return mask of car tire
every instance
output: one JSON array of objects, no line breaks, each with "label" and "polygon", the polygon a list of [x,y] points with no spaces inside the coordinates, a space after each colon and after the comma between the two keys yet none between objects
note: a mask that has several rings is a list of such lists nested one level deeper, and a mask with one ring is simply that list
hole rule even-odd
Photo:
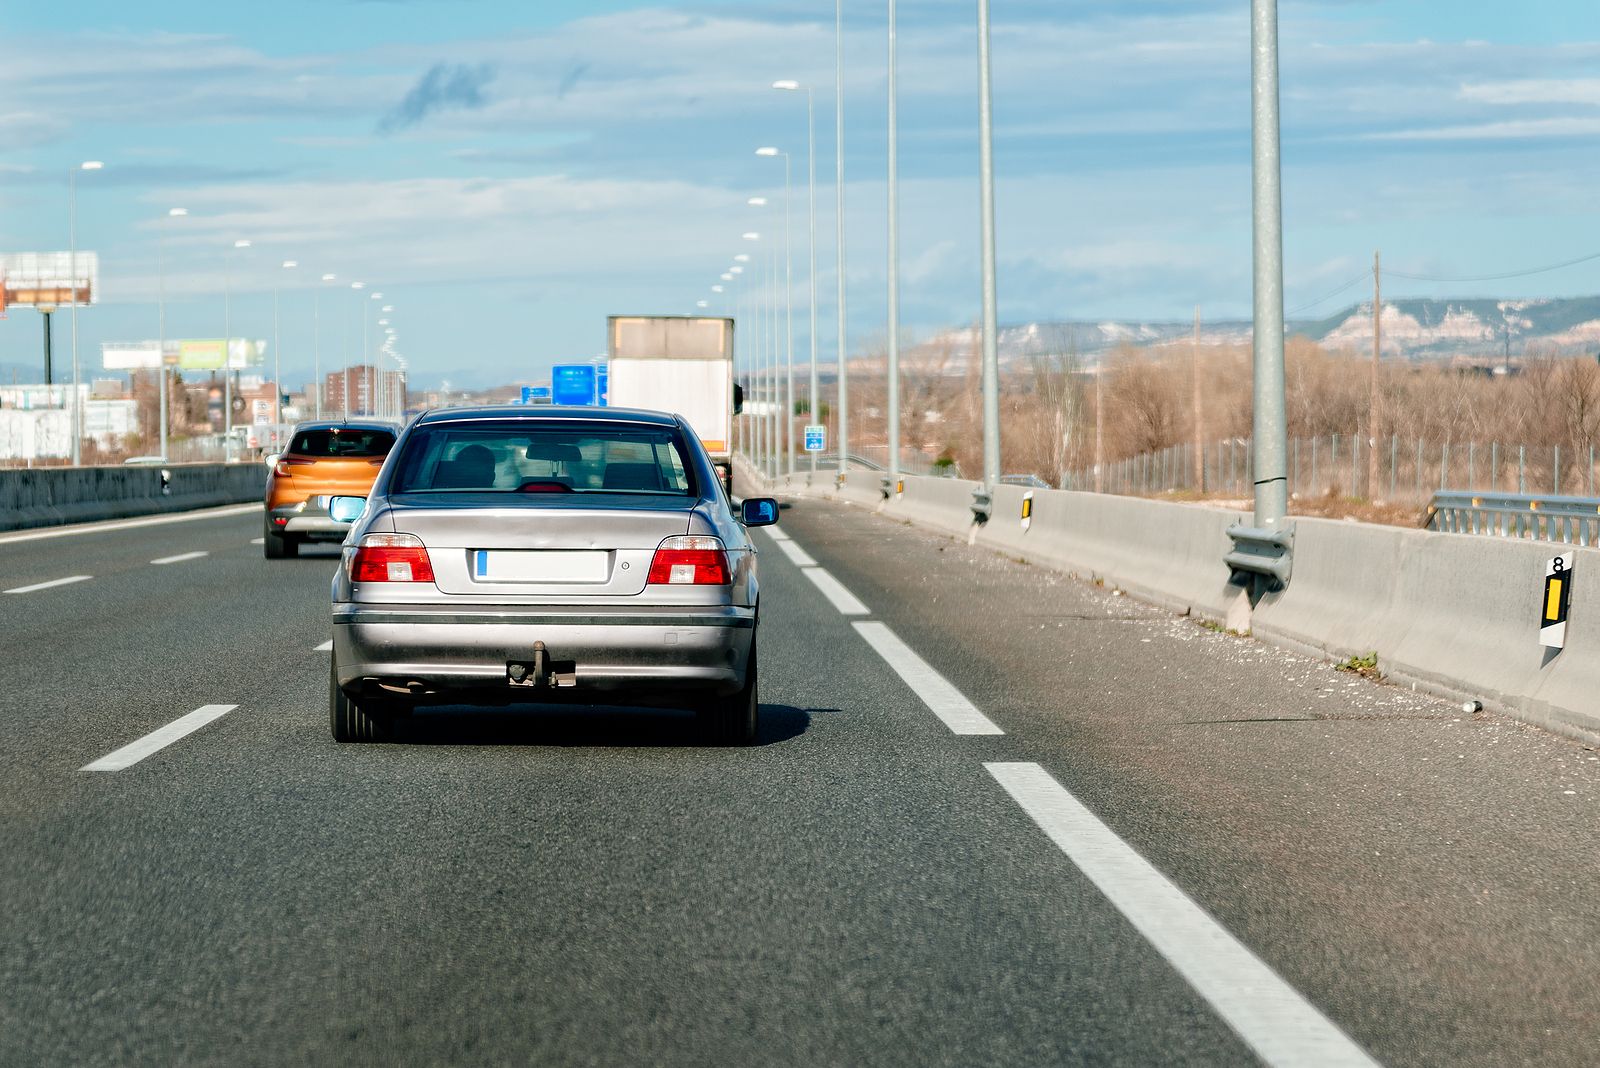
[{"label": "car tire", "polygon": [[270,517],[264,529],[263,542],[264,558],[269,559],[297,558],[299,545],[298,540],[289,535],[276,533],[271,527]]},{"label": "car tire", "polygon": [[330,726],[333,737],[341,743],[350,742],[380,741],[386,739],[390,732],[389,717],[372,708],[365,708],[350,698],[338,685],[337,666],[335,662],[330,668]]},{"label": "car tire", "polygon": [[700,713],[701,724],[712,743],[725,745],[750,745],[757,737],[759,719],[758,666],[756,641],[753,636],[746,668],[744,687],[734,695],[718,698]]}]

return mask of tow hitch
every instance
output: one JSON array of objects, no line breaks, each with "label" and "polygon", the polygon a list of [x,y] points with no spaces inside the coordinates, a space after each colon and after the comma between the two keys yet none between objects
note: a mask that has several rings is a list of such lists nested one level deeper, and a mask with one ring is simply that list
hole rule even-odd
[{"label": "tow hitch", "polygon": [[547,648],[542,641],[534,643],[532,661],[507,661],[507,678],[510,685],[515,687],[546,688],[572,687],[576,685],[575,661],[556,661],[551,659]]}]

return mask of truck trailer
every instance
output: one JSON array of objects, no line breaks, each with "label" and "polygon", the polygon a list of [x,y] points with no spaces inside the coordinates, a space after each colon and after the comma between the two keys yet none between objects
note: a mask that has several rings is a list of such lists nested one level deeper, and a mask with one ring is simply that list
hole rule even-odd
[{"label": "truck trailer", "polygon": [[682,416],[695,431],[731,494],[733,420],[737,406],[733,372],[734,322],[731,318],[676,316],[612,316],[608,318],[609,406],[665,411]]}]

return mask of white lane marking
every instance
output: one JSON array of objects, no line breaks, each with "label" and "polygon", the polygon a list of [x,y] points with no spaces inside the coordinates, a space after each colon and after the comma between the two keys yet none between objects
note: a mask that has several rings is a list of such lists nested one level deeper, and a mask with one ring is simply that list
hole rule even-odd
[{"label": "white lane marking", "polygon": [[1272,1066],[1321,1066],[1375,1068],[1377,1063],[1246,947],[1095,816],[1038,764],[996,762],[983,765],[1030,817],[1264,1062]]},{"label": "white lane marking", "polygon": [[0,591],[6,594],[23,594],[89,580],[94,576],[86,575],[78,575]]},{"label": "white lane marking", "polygon": [[769,537],[778,542],[786,542],[792,540],[788,534],[774,525],[763,528]]},{"label": "white lane marking", "polygon": [[802,567],[817,567],[817,561],[795,542],[791,540],[777,542],[778,548],[795,564]]},{"label": "white lane marking", "polygon": [[314,648],[314,651],[319,652],[331,652],[333,645],[331,639],[320,644]]},{"label": "white lane marking", "polygon": [[852,624],[857,631],[952,732],[959,735],[1001,735],[1005,732],[991,721],[947,680],[903,642],[881,621],[865,621]]},{"label": "white lane marking", "polygon": [[264,538],[253,538],[248,544],[255,545],[260,545],[264,544]]},{"label": "white lane marking", "polygon": [[260,513],[263,507],[260,503],[249,504],[129,520],[89,524],[20,533],[0,535],[0,545],[42,539],[90,534],[164,524],[247,514],[251,512]]},{"label": "white lane marking", "polygon": [[117,771],[129,767],[235,709],[237,704],[215,704],[203,706],[80,769],[84,771]]},{"label": "white lane marking", "polygon": [[828,572],[819,566],[802,567],[802,571],[840,613],[847,615],[868,615],[871,611]]},{"label": "white lane marking", "polygon": [[154,565],[166,565],[201,558],[209,555],[208,551],[193,551],[191,552],[160,558],[149,561]]}]

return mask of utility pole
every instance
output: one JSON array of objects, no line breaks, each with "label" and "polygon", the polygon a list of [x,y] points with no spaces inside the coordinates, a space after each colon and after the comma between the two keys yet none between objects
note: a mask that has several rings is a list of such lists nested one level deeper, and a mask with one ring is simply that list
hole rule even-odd
[{"label": "utility pole", "polygon": [[842,27],[842,0],[836,0],[836,230],[838,337],[837,418],[838,484],[842,485],[846,477],[848,458],[848,370],[845,258],[844,118],[844,85]]},{"label": "utility pole", "polygon": [[1203,396],[1200,354],[1201,332],[1201,308],[1197,304],[1195,309],[1192,345],[1192,390],[1194,431],[1193,436],[1193,481],[1198,492],[1205,493],[1205,438],[1202,400]]},{"label": "utility pole", "polygon": [[899,286],[898,281],[899,240],[898,235],[897,52],[897,15],[896,0],[888,0],[888,212],[887,227],[888,255],[887,274],[888,282],[887,385],[886,428],[888,492],[892,495],[899,478],[900,462]]},{"label": "utility pole", "polygon": [[1104,360],[1103,355],[1096,360],[1095,377],[1095,392],[1094,411],[1095,425],[1094,450],[1094,492],[1104,493],[1104,446],[1102,413]]},{"label": "utility pole", "polygon": [[983,382],[984,450],[983,486],[991,495],[999,481],[1001,469],[999,411],[999,373],[997,347],[997,318],[993,173],[989,0],[978,0],[980,143],[980,167]]},{"label": "utility pole", "polygon": [[1375,250],[1373,270],[1373,339],[1369,391],[1367,493],[1369,499],[1376,498],[1379,484],[1378,443],[1380,427],[1380,397],[1379,378],[1380,370],[1382,302],[1381,297],[1381,268],[1380,253]]}]

